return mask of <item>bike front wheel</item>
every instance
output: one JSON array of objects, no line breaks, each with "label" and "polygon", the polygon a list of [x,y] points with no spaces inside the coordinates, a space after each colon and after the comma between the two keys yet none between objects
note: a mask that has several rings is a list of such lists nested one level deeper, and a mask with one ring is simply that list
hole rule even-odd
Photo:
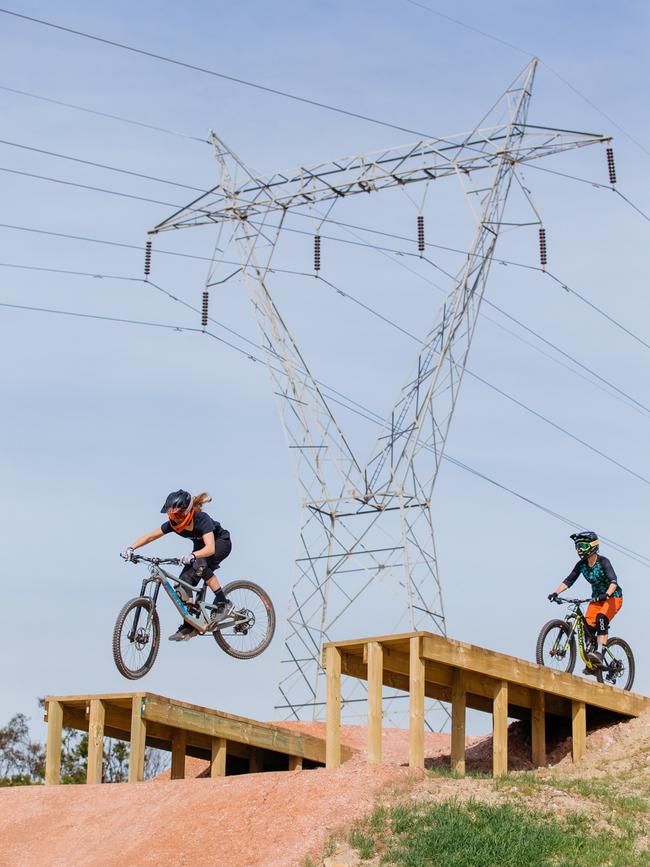
[{"label": "bike front wheel", "polygon": [[536,663],[560,672],[571,673],[575,667],[576,657],[576,645],[574,636],[565,621],[559,620],[551,620],[542,627],[537,640],[536,649]]},{"label": "bike front wheel", "polygon": [[635,663],[632,651],[627,642],[620,638],[613,637],[608,640],[603,653],[605,668],[599,669],[596,674],[599,682],[611,685],[629,692],[633,684],[635,675]]},{"label": "bike front wheel", "polygon": [[216,642],[223,651],[237,659],[251,659],[261,654],[269,645],[274,635],[276,620],[273,604],[264,590],[252,581],[240,580],[226,585],[223,590],[227,598],[233,603],[234,609],[222,628],[218,627],[212,632]]},{"label": "bike front wheel", "polygon": [[130,600],[123,606],[116,620],[113,636],[113,655],[116,666],[124,677],[133,680],[141,678],[151,670],[158,654],[160,642],[160,627],[158,613],[149,597],[138,597]]}]

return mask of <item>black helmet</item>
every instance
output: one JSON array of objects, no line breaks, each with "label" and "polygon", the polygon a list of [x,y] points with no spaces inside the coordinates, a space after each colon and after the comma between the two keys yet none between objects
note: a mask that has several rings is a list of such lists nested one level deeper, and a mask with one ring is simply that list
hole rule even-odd
[{"label": "black helmet", "polygon": [[599,548],[599,540],[597,534],[593,531],[585,531],[580,533],[570,535],[570,538],[574,541],[575,547],[580,559],[586,560],[592,555],[598,552]]},{"label": "black helmet", "polygon": [[178,512],[186,512],[191,504],[192,498],[190,493],[181,489],[169,493],[161,510],[161,513]]}]

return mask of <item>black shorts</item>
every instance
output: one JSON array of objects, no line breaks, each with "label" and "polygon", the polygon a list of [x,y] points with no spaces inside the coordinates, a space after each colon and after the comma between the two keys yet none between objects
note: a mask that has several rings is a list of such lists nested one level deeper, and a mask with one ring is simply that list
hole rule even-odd
[{"label": "black shorts", "polygon": [[215,553],[209,557],[197,559],[190,565],[184,567],[179,577],[184,581],[196,587],[200,580],[207,581],[214,575],[214,571],[219,568],[221,562],[229,556],[232,546],[230,538],[223,538],[221,539],[215,539]]}]

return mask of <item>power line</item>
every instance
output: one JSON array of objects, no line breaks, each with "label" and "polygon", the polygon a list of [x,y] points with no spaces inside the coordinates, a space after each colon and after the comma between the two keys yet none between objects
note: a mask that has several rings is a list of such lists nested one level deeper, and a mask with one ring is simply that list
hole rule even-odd
[{"label": "power line", "polygon": [[12,169],[5,167],[0,167],[0,171],[7,173],[39,180],[47,181],[61,185],[87,190],[143,202],[171,207],[177,207],[174,204],[162,201],[127,193],[74,182],[58,178]]},{"label": "power line", "polygon": [[[0,306],[17,309],[42,312],[115,322],[122,324],[129,324],[158,327],[179,332],[183,331],[204,333],[254,362],[268,363],[213,333],[203,329],[111,317],[94,314],[81,314],[77,312],[10,304],[0,302]],[[497,481],[476,469],[448,454],[443,454],[444,460],[480,478],[564,523],[572,527],[578,527],[582,525],[546,507],[532,499]],[[601,534],[601,538],[620,552],[646,567],[650,567],[650,559],[632,549],[625,547]],[[352,412],[383,427],[386,422],[378,414],[355,401],[351,402],[360,408],[360,411],[352,406],[346,406],[339,401],[335,401]],[[175,300],[179,300],[162,288],[155,286]],[[279,373],[284,372],[279,368],[273,368]],[[321,385],[329,389],[324,383],[318,383]],[[197,312],[199,308],[192,308]]]},{"label": "power line", "polygon": [[44,96],[39,94],[21,90],[0,84],[0,90],[53,104],[75,110],[109,119],[167,134],[188,139],[199,142],[203,144],[211,144],[209,139],[203,138],[139,121],[121,116],[96,110]]},{"label": "power line", "polygon": [[50,151],[16,142],[0,139],[0,144],[65,160],[81,164],[127,175],[157,182],[193,191],[205,192],[204,189],[142,173],[101,163],[95,162],[65,154]]},{"label": "power line", "polygon": [[[623,398],[627,401],[626,405],[645,415],[648,410],[645,406],[621,389],[611,384],[601,376],[546,339],[487,299],[484,302],[489,305],[562,355],[580,367],[613,390],[616,394],[603,389],[599,383],[588,380],[593,385],[600,388],[611,397]],[[141,247],[137,245],[100,239],[21,226],[0,223],[0,227],[74,240],[100,244],[141,251]],[[519,335],[515,334],[500,323],[484,314],[484,317],[531,348],[550,358],[574,374],[583,378],[581,374],[559,359],[555,359],[542,351],[539,347],[535,347]],[[173,251],[157,250],[157,254],[167,255],[201,261],[212,262],[212,257],[207,257]],[[424,275],[399,262],[396,263],[406,268],[428,284],[432,285],[440,291],[444,291]],[[270,272],[312,277],[312,274],[273,267]],[[241,263],[222,259],[224,264],[239,266]],[[453,275],[445,273],[453,280]]]},{"label": "power line", "polygon": [[[574,434],[507,392],[477,374],[468,367],[465,367],[467,374],[487,387],[599,456],[650,486],[650,480]],[[153,286],[171,299],[183,305],[194,312],[199,312],[197,308],[154,283],[140,278],[69,270],[25,265],[17,265],[0,262],[0,267],[11,267],[42,272],[61,273],[69,275],[91,277],[95,279],[108,279],[144,283]],[[420,346],[423,340],[368,305],[328,281],[320,279],[335,290],[338,294],[351,300],[369,313],[405,335]],[[208,318],[213,322],[248,344],[257,348],[257,344],[213,317]],[[276,353],[266,347],[266,351],[276,357]],[[325,388],[332,390],[329,385],[322,383]],[[20,305],[13,305],[27,309],[33,309]]]},{"label": "power line", "polygon": [[73,35],[91,40],[113,47],[197,72],[269,93],[329,111],[422,137],[429,138],[427,134],[404,126],[391,123],[356,112],[327,104],[319,101],[274,88],[169,57],[95,35],[6,9],[0,8],[0,12],[17,18],[44,26]]},{"label": "power line", "polygon": [[[482,36],[506,46],[529,57],[535,57],[535,53],[507,41],[503,39],[436,10],[416,0],[406,0],[404,1],[440,18],[445,19]],[[592,108],[614,126],[647,155],[650,156],[650,150],[629,133],[572,84],[568,80],[542,59],[538,58],[540,63],[544,67],[569,88]]]}]

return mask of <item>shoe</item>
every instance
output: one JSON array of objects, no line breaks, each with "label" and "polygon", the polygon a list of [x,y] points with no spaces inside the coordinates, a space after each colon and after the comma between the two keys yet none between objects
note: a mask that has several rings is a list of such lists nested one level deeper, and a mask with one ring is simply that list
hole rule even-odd
[{"label": "shoe", "polygon": [[586,654],[587,659],[594,667],[601,668],[605,667],[604,664],[602,653],[594,651]]},{"label": "shoe", "polygon": [[183,622],[179,627],[175,633],[169,636],[169,641],[182,641],[187,640],[192,637],[196,634],[196,630],[191,626],[187,623]]},{"label": "shoe", "polygon": [[589,667],[585,667],[583,670],[583,675],[588,676],[596,676],[596,673],[594,668]]},{"label": "shoe", "polygon": [[229,616],[234,608],[233,603],[227,598],[225,602],[214,607],[211,614],[211,624],[217,624]]}]

